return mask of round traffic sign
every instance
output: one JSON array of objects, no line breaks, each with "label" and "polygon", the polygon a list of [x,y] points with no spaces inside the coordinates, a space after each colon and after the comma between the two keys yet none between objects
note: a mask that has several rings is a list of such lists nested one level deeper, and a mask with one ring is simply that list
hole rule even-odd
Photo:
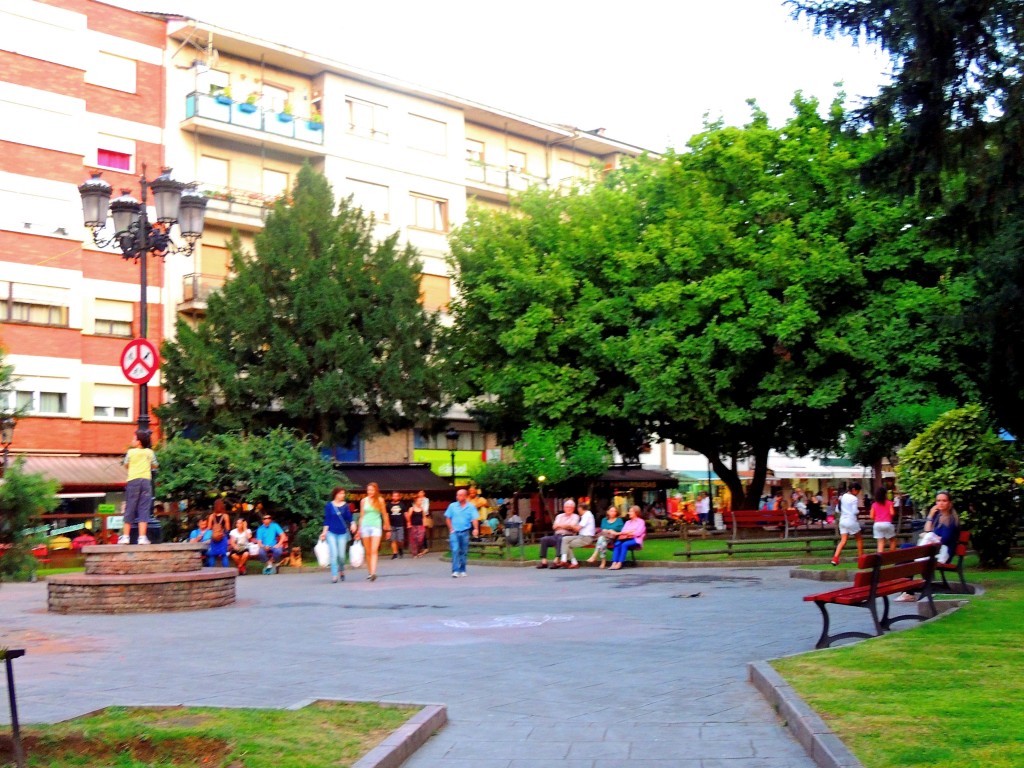
[{"label": "round traffic sign", "polygon": [[136,384],[145,384],[153,377],[159,364],[159,357],[155,346],[146,339],[136,339],[129,342],[122,352],[120,361],[122,372],[129,381]]}]

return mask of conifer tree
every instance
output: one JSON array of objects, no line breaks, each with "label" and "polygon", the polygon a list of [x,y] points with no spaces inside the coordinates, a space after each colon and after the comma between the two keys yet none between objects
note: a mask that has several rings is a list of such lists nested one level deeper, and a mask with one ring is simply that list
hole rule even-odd
[{"label": "conifer tree", "polygon": [[179,321],[177,339],[164,344],[164,384],[172,398],[158,413],[172,432],[186,430],[192,435],[239,430],[262,432],[279,425],[301,430],[317,442],[341,444],[360,434],[384,433],[428,420],[441,408],[440,374],[431,361],[437,319],[419,304],[420,263],[412,246],[400,246],[397,233],[380,242],[373,240],[373,220],[345,199],[336,205],[328,180],[307,166],[300,171],[290,199],[279,201],[255,240],[255,251],[245,253],[236,234],[231,244],[233,276],[210,298],[207,316],[193,329]]}]

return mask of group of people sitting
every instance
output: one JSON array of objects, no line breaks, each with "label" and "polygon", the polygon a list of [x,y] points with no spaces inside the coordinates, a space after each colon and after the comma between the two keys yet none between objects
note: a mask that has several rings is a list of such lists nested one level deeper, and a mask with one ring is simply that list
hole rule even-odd
[{"label": "group of people sitting", "polygon": [[[540,538],[540,563],[537,568],[559,568],[578,569],[580,565],[574,549],[594,547],[593,555],[586,560],[590,563],[599,562],[599,568],[605,568],[608,550],[612,552],[611,570],[621,569],[630,550],[642,548],[646,532],[646,525],[639,506],[630,506],[625,521],[615,506],[609,507],[599,525],[587,503],[580,504],[578,514],[575,500],[566,500],[563,505],[563,511],[554,520],[552,533]],[[548,552],[553,547],[556,556],[549,563]]]},{"label": "group of people sitting", "polygon": [[189,542],[208,543],[205,559],[207,567],[216,567],[219,563],[221,567],[229,567],[229,563],[238,570],[239,575],[245,575],[248,561],[254,557],[264,563],[264,573],[274,573],[288,551],[288,537],[279,524],[273,521],[272,516],[265,512],[262,516],[262,524],[253,531],[244,517],[239,517],[233,528],[223,499],[217,499],[209,516],[200,518],[195,529],[189,535]]}]

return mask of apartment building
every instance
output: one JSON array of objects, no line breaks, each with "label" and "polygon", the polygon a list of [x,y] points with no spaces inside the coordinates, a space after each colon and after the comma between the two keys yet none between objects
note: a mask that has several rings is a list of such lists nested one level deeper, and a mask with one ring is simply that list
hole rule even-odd
[{"label": "apartment building", "polygon": [[[173,334],[178,316],[195,322],[204,315],[208,298],[232,272],[227,243],[233,231],[249,246],[275,200],[288,191],[304,161],[325,174],[339,197],[347,195],[375,217],[381,237],[396,232],[422,256],[421,300],[428,309],[444,312],[453,292],[446,258],[448,233],[465,219],[470,203],[507,207],[511,195],[533,184],[554,188],[587,179],[640,150],[593,132],[539,122],[372,73],[282,44],[268,42],[176,15],[131,13],[93,0],[9,0],[0,13],[0,109],[15,118],[0,121],[0,243],[0,290],[7,298],[0,339],[20,379],[17,405],[34,404],[17,426],[14,453],[119,454],[137,416],[135,396],[117,367],[120,348],[138,332],[138,272],[115,253],[95,248],[82,226],[77,187],[95,168],[114,186],[138,189],[137,176],[146,164],[152,178],[161,165],[172,166],[175,179],[195,183],[208,199],[205,233],[194,254],[150,261],[150,339],[156,343]],[[495,444],[461,410],[449,414],[460,435],[453,469],[446,439],[410,431],[335,448],[338,459],[366,462],[428,462],[441,477],[465,477]],[[152,407],[162,401],[158,379],[149,391]]]}]

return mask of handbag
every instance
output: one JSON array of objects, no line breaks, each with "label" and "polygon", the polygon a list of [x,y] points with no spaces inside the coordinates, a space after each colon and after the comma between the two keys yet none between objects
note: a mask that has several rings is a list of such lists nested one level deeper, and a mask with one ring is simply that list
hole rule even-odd
[{"label": "handbag", "polygon": [[349,563],[352,568],[359,568],[364,564],[365,558],[365,551],[364,546],[361,541],[357,541],[349,548]]},{"label": "handbag", "polygon": [[320,539],[313,547],[314,554],[317,560],[318,564],[321,568],[326,567],[329,563],[329,547],[326,541]]},{"label": "handbag", "polygon": [[257,557],[260,553],[260,547],[258,542],[250,542],[248,545],[248,549],[250,556]]}]

